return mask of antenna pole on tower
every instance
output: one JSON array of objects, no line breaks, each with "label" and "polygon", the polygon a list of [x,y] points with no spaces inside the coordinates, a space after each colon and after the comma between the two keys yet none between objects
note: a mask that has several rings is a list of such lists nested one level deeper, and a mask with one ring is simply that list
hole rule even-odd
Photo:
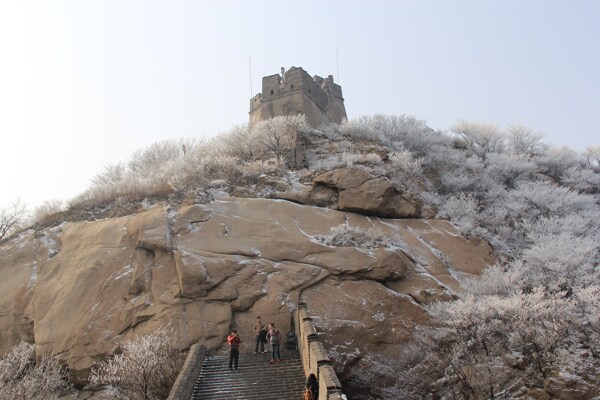
[{"label": "antenna pole on tower", "polygon": [[253,95],[252,84],[252,78],[251,61],[251,57],[249,57],[249,67],[250,85],[250,97],[251,99]]},{"label": "antenna pole on tower", "polygon": [[339,63],[338,48],[336,48],[336,80],[338,84],[340,84],[339,77]]}]

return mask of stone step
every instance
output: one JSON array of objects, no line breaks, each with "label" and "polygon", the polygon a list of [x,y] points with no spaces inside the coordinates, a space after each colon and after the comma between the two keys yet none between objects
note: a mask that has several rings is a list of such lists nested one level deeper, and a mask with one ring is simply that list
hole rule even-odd
[{"label": "stone step", "polygon": [[270,354],[242,354],[239,358],[239,370],[229,371],[229,356],[224,354],[206,358],[199,376],[191,400],[263,400],[302,399],[305,379],[303,368],[299,355],[296,351],[282,351],[282,358],[280,362],[270,363]]}]

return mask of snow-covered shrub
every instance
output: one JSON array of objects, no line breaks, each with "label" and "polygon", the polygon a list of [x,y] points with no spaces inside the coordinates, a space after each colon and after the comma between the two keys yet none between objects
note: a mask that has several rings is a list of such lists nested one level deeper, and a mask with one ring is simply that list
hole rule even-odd
[{"label": "snow-covered shrub", "polygon": [[536,182],[524,182],[520,184],[513,190],[508,192],[505,201],[505,207],[508,212],[512,223],[525,228],[529,227],[542,218],[560,217],[572,214],[595,216],[598,210],[594,197],[586,194],[580,194],[567,188],[546,182],[542,181]]},{"label": "snow-covered shrub", "polygon": [[245,125],[238,125],[234,127],[229,131],[220,136],[219,138],[227,147],[228,153],[241,159],[241,160],[248,161],[254,160],[258,155],[259,146],[258,137],[250,130],[249,126],[244,124]]},{"label": "snow-covered shrub", "polygon": [[441,206],[438,212],[438,217],[447,218],[457,225],[463,234],[470,234],[478,224],[478,213],[479,201],[472,195],[463,193],[453,196],[448,197]]},{"label": "snow-covered shrub", "polygon": [[341,124],[339,124],[331,123],[320,127],[320,130],[323,135],[327,138],[332,141],[339,141],[343,138],[341,133],[339,129],[341,125],[343,125],[347,124],[347,120],[343,120]]},{"label": "snow-covered shrub", "polygon": [[600,146],[590,146],[586,148],[587,149],[583,152],[583,156],[584,156],[586,161],[589,168],[592,168],[597,169],[600,165]]},{"label": "snow-covered shrub", "polygon": [[[411,400],[434,398],[429,383],[438,379],[444,379],[444,371],[437,355],[429,351],[420,344],[410,342],[402,344],[395,349],[384,353],[368,353],[354,369],[353,374],[353,384],[358,387],[369,388],[369,398],[388,400],[406,399]],[[440,368],[434,368],[439,364]],[[426,366],[431,368],[422,368]]]},{"label": "snow-covered shrub", "polygon": [[596,193],[600,192],[600,173],[588,168],[571,167],[565,171],[561,179],[561,183],[571,188],[580,192],[591,193]]},{"label": "snow-covered shrub", "polygon": [[538,265],[546,270],[542,275],[554,275],[548,271],[560,271],[559,276],[566,278],[575,278],[573,274],[582,275],[586,275],[591,274],[595,267],[594,263],[598,249],[598,244],[595,239],[594,235],[586,236],[579,236],[569,232],[560,232],[558,233],[547,233],[535,234],[530,233],[528,237],[532,241],[532,245],[525,249],[522,254],[521,259],[526,263],[530,265],[529,272],[531,272],[531,265]]},{"label": "snow-covered shrub", "polygon": [[417,143],[424,139],[430,139],[425,134],[431,131],[424,120],[419,120],[412,116],[405,115],[395,116],[377,114],[373,116],[364,116],[360,118],[342,122],[338,129],[341,135],[357,140],[365,139],[377,141],[390,148],[394,142],[407,143],[404,147],[412,151],[412,147],[408,143]]},{"label": "snow-covered shrub", "polygon": [[137,178],[144,179],[155,179],[162,176],[164,171],[168,169],[168,166],[174,164],[182,159],[190,147],[193,147],[193,142],[166,140],[151,145],[148,147],[134,152],[128,164],[128,168]]},{"label": "snow-covered shrub", "polygon": [[48,218],[59,213],[64,210],[64,205],[62,201],[54,199],[54,200],[45,201],[45,202],[35,208],[33,214],[31,218],[31,223],[42,223]]},{"label": "snow-covered shrub", "polygon": [[452,169],[446,168],[440,172],[439,179],[440,183],[438,189],[441,194],[452,195],[463,193],[468,193],[480,200],[486,200],[496,198],[502,193],[504,189],[502,183],[497,181],[481,157],[474,155],[463,160],[461,164]]},{"label": "snow-covered shrub", "polygon": [[558,148],[550,148],[542,155],[535,158],[541,172],[557,180],[560,180],[568,169],[582,166],[585,162],[584,158],[571,149],[566,147],[560,147]]},{"label": "snow-covered shrub", "polygon": [[97,186],[108,185],[113,185],[118,183],[124,178],[126,170],[124,163],[118,163],[116,164],[110,164],[105,166],[103,171],[91,179],[93,185]]},{"label": "snow-covered shrub", "polygon": [[515,275],[513,279],[515,284],[522,288],[542,286],[555,291],[562,290],[578,285],[587,285],[598,281],[597,261],[599,248],[599,244],[594,237],[580,237],[568,232],[563,232],[556,234],[531,235],[532,245],[525,249],[519,259],[511,264],[511,272]]},{"label": "snow-covered shrub", "polygon": [[28,399],[35,400],[58,399],[61,392],[69,388],[66,369],[60,365],[57,358],[43,356],[38,361],[34,361],[35,353],[35,345],[23,342],[12,348],[0,358],[0,399]]},{"label": "snow-covered shrub", "polygon": [[[510,296],[470,295],[452,302],[436,303],[428,307],[435,320],[435,328],[418,328],[411,342],[402,345],[402,350],[373,358],[357,376],[365,375],[377,384],[374,391],[378,398],[387,399],[401,398],[405,399],[442,398],[470,399],[493,398],[513,398],[523,387],[543,389],[547,383],[558,371],[567,371],[592,385],[599,379],[598,358],[584,356],[585,352],[593,353],[598,351],[598,332],[589,327],[596,322],[600,311],[598,287],[576,291],[572,297],[564,293],[549,293],[539,288],[527,294],[519,293]],[[581,339],[581,335],[589,335],[591,343]]]},{"label": "snow-covered shrub", "polygon": [[536,171],[536,165],[525,156],[505,153],[491,153],[487,155],[486,163],[486,173],[496,182],[508,189],[514,188],[519,182],[529,180]]},{"label": "snow-covered shrub", "polygon": [[324,235],[317,235],[313,238],[318,242],[327,246],[340,247],[357,247],[370,249],[382,247],[393,247],[397,246],[398,242],[395,243],[380,230],[373,228],[364,229],[359,227],[351,226],[346,222],[335,227],[331,228],[329,233]]},{"label": "snow-covered shrub", "polygon": [[477,296],[482,295],[488,296],[492,295],[501,296],[507,295],[514,292],[516,288],[512,284],[506,271],[501,265],[495,264],[485,269],[479,277],[466,279],[462,282],[462,288],[464,292]]},{"label": "snow-covered shrub", "polygon": [[341,154],[341,165],[349,167],[355,165],[364,165],[371,166],[382,165],[382,160],[380,156],[374,153],[367,153],[349,152],[345,152]]},{"label": "snow-covered shrub", "polygon": [[125,398],[135,400],[156,400],[168,398],[171,388],[177,377],[183,363],[183,358],[176,345],[170,331],[165,328],[161,328],[148,335],[125,341],[120,344],[121,352],[110,359],[101,363],[92,370],[90,377],[91,382],[96,385],[111,385]]},{"label": "snow-covered shrub", "polygon": [[410,151],[406,149],[398,152],[394,152],[389,155],[389,159],[391,162],[391,169],[398,171],[398,170],[404,174],[419,175],[422,173],[422,168],[423,158],[415,158]]}]

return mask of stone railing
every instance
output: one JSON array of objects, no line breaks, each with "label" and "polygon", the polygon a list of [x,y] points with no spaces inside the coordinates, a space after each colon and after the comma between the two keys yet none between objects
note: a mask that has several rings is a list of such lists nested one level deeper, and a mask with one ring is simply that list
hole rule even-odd
[{"label": "stone railing", "polygon": [[342,400],[347,398],[342,392],[342,387],[324,348],[323,344],[319,341],[318,336],[311,319],[308,314],[306,303],[299,302],[295,320],[297,330],[299,350],[303,365],[305,374],[308,377],[312,372],[317,377],[319,384],[319,400]]},{"label": "stone railing", "polygon": [[191,397],[203,363],[206,356],[206,348],[197,343],[191,346],[183,366],[169,394],[168,400],[189,400]]}]

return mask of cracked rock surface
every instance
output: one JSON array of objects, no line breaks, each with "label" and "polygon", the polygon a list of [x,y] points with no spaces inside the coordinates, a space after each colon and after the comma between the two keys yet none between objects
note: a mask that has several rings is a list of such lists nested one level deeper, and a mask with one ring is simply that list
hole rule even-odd
[{"label": "cracked rock surface", "polygon": [[[242,352],[253,352],[253,324],[256,316],[261,315],[264,322],[273,322],[285,333],[291,329],[291,314],[300,299],[306,302],[333,356],[343,364],[352,363],[364,350],[396,344],[411,334],[414,325],[428,319],[423,305],[433,301],[450,299],[459,287],[457,277],[476,274],[493,262],[490,247],[482,240],[466,241],[446,220],[388,219],[298,204],[283,200],[223,198],[206,204],[187,205],[177,209],[163,203],[133,215],[90,222],[71,222],[38,231],[27,231],[0,245],[0,353],[22,340],[37,343],[36,354],[60,355],[76,378],[85,379],[92,364],[113,352],[120,341],[170,325],[182,349],[201,341],[211,353],[225,349],[225,339],[230,329],[237,329],[243,341]],[[388,239],[387,244],[376,248],[356,246],[327,246],[314,237],[331,234],[331,229],[344,224],[371,232],[378,231]],[[335,177],[337,186],[342,186],[343,177]]]}]

